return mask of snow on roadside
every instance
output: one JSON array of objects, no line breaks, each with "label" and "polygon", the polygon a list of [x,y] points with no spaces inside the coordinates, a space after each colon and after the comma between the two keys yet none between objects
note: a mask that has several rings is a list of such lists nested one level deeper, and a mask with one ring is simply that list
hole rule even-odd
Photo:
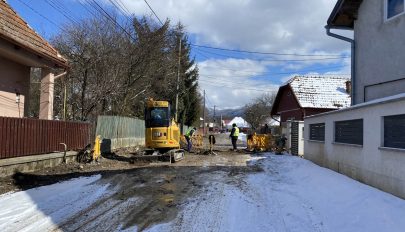
[{"label": "snow on roadside", "polygon": [[245,133],[241,132],[239,135],[238,140],[243,141],[241,142],[247,143],[247,135]]},{"label": "snow on roadside", "polygon": [[101,175],[93,175],[95,176],[77,178],[47,186],[45,186],[18,192],[0,195],[0,231],[46,231],[57,228],[60,223],[92,204],[101,196],[105,193],[108,185],[99,185],[94,183],[101,178]]},{"label": "snow on roadside", "polygon": [[361,183],[335,172],[318,166],[309,161],[288,155],[277,156],[270,153],[251,159],[252,164],[258,164],[263,167],[265,171],[248,175],[241,187],[227,184],[225,180],[218,180],[210,183],[202,193],[191,200],[182,210],[176,219],[171,222],[154,226],[147,230],[151,232],[158,231],[282,231],[295,232],[332,231],[351,232],[355,231],[386,232],[404,231],[405,225],[405,201],[392,195]]},{"label": "snow on roadside", "polygon": [[[266,185],[262,190],[266,191],[272,195],[282,206],[280,212],[284,217],[287,224],[295,221],[294,216],[300,218],[299,211],[308,216],[307,221],[313,224],[312,226],[318,231],[373,231],[384,232],[405,231],[405,202],[404,200],[364,184],[328,169],[320,167],[309,161],[297,157],[289,156],[279,156],[271,155],[265,165],[268,172],[279,172],[276,176],[270,174],[272,186]],[[263,184],[268,177],[262,177],[262,180],[251,177],[257,184]]]}]

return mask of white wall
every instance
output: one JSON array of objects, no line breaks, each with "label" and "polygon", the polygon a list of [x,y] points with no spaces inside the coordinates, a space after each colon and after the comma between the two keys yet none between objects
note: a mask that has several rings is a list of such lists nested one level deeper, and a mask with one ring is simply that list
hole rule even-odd
[{"label": "white wall", "polygon": [[[321,166],[326,167],[346,175],[352,178],[391,193],[400,197],[405,198],[405,149],[397,149],[383,148],[383,116],[405,114],[405,93],[395,99],[387,99],[379,103],[373,102],[358,105],[345,109],[322,114],[305,118],[305,146],[304,157]],[[363,119],[363,146],[358,145],[338,144],[334,143],[334,121],[351,120],[352,119]],[[316,123],[325,123],[325,142],[317,142],[308,140],[309,136],[309,125]]]}]

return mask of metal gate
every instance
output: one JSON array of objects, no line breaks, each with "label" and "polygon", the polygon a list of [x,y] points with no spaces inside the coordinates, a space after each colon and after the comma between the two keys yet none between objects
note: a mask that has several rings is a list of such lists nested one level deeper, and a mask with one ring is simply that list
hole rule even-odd
[{"label": "metal gate", "polygon": [[299,153],[299,122],[295,121],[292,121],[291,124],[291,144],[291,154],[296,155],[300,154]]}]

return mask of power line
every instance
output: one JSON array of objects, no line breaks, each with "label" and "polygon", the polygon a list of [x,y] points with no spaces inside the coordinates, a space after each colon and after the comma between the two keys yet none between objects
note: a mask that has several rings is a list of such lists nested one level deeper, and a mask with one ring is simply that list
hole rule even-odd
[{"label": "power line", "polygon": [[110,0],[108,1],[120,12],[124,15],[128,14],[123,9],[116,1]]},{"label": "power line", "polygon": [[[243,70],[237,69],[223,68],[223,66],[215,65],[209,65],[208,63],[208,66],[218,67],[220,71],[221,70],[228,70],[233,71],[246,73],[250,73],[256,75],[257,75],[258,71],[252,70]],[[344,67],[346,66],[340,66],[336,67],[332,67],[310,70],[300,70],[305,72],[310,71],[316,71],[331,68],[335,68]],[[210,59],[210,58],[202,53],[195,51],[197,53],[208,59]],[[326,75],[352,75],[350,74],[323,74]],[[275,73],[278,74],[287,74],[285,73]],[[297,72],[295,72],[290,73],[293,74]],[[264,72],[263,74],[265,74]],[[270,72],[269,74],[271,74]]]},{"label": "power line", "polygon": [[62,27],[58,25],[48,18],[40,13],[36,10],[30,6],[26,3],[21,0],[16,0],[18,1],[22,4],[24,5],[35,13],[37,14],[46,20],[50,23],[54,25],[61,30],[65,32],[67,31]]},{"label": "power line", "polygon": [[246,88],[246,86],[242,86],[234,85],[227,83],[229,84],[217,83],[208,81],[202,81],[207,83],[206,84],[219,87],[225,87],[232,88],[236,87],[243,90],[259,91],[262,92],[272,92],[275,90],[264,89],[250,88]]},{"label": "power line", "polygon": [[[78,1],[79,4],[82,5],[82,6],[85,10],[91,14],[96,18],[97,17],[96,13],[95,13],[89,9],[86,5],[86,3],[85,5],[82,1]],[[91,5],[87,0],[86,2],[90,5]]]},{"label": "power line", "polygon": [[127,7],[123,4],[121,0],[114,0],[120,7],[121,9],[129,15],[131,15],[131,14]]},{"label": "power line", "polygon": [[[248,59],[253,60],[271,62],[298,62],[315,61],[319,61],[338,60],[350,58],[350,56],[341,56],[339,57],[328,57],[318,58],[300,59],[266,59],[248,58]],[[232,56],[230,55],[220,54],[212,52],[201,50],[197,48],[195,48],[201,52],[215,55],[225,57],[239,59],[246,59],[246,58]]]},{"label": "power line", "polygon": [[152,7],[151,7],[147,1],[148,0],[144,0],[144,1],[155,16],[162,25],[164,25],[164,24],[155,12]]},{"label": "power line", "polygon": [[[331,69],[347,67],[349,65],[343,65],[339,66],[326,67],[314,69],[299,70],[292,72],[278,72],[274,73],[270,72],[265,72],[259,75],[257,74],[252,73],[250,76],[249,74],[243,75],[232,75],[228,76],[220,75],[210,75],[208,74],[204,75],[204,74],[199,76],[205,76],[214,78],[221,77],[233,78],[234,77],[245,77],[249,76],[256,77],[265,77],[271,75],[287,75],[298,74],[304,72],[310,72],[326,70]],[[237,72],[239,70],[231,69],[229,70],[233,70]],[[331,74],[334,75],[336,74]]]},{"label": "power line", "polygon": [[[236,82],[232,80],[232,82],[231,83],[226,80],[214,80],[216,81],[211,80],[207,80],[199,79],[199,81],[208,82],[208,81],[211,82],[224,84],[228,84],[228,83],[233,84],[248,85],[253,83],[243,82]],[[206,76],[202,76],[200,77],[204,77]]]},{"label": "power line", "polygon": [[106,16],[112,21],[110,22],[114,22],[114,24],[118,26],[130,37],[135,40],[136,40],[136,39],[132,37],[133,36],[115,20],[109,13],[104,10],[104,8],[99,5],[95,0],[91,0],[104,14]]},{"label": "power line", "polygon": [[[66,18],[69,20],[75,22],[73,23],[77,23],[77,22],[73,17],[69,15],[69,12],[66,12],[65,8],[63,8],[59,5],[54,2],[55,1],[49,0],[45,0],[46,3],[54,9],[60,13]],[[70,13],[71,15],[71,12]]]},{"label": "power line", "polygon": [[206,48],[210,49],[235,52],[244,53],[254,54],[265,55],[270,55],[289,56],[306,56],[310,57],[315,56],[334,57],[338,57],[341,55],[329,55],[321,54],[323,55],[309,54],[304,54],[290,53],[286,53],[268,52],[253,51],[247,50],[231,49],[219,47],[215,47],[203,45],[199,45],[191,43],[190,42],[190,46],[202,48]]}]

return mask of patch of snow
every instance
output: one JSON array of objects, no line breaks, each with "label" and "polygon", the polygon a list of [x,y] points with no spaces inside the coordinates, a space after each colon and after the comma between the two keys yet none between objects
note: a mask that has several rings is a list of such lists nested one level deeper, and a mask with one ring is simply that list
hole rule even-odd
[{"label": "patch of snow", "polygon": [[95,184],[95,182],[101,178],[101,175],[94,175],[96,176],[78,178],[50,185],[13,193],[9,193],[0,195],[0,231],[46,231],[57,228],[60,223],[96,201],[100,197],[104,194],[108,186]]},{"label": "patch of snow", "polygon": [[243,141],[241,142],[247,143],[247,135],[244,133],[243,132],[239,133],[239,135],[238,140]]}]

